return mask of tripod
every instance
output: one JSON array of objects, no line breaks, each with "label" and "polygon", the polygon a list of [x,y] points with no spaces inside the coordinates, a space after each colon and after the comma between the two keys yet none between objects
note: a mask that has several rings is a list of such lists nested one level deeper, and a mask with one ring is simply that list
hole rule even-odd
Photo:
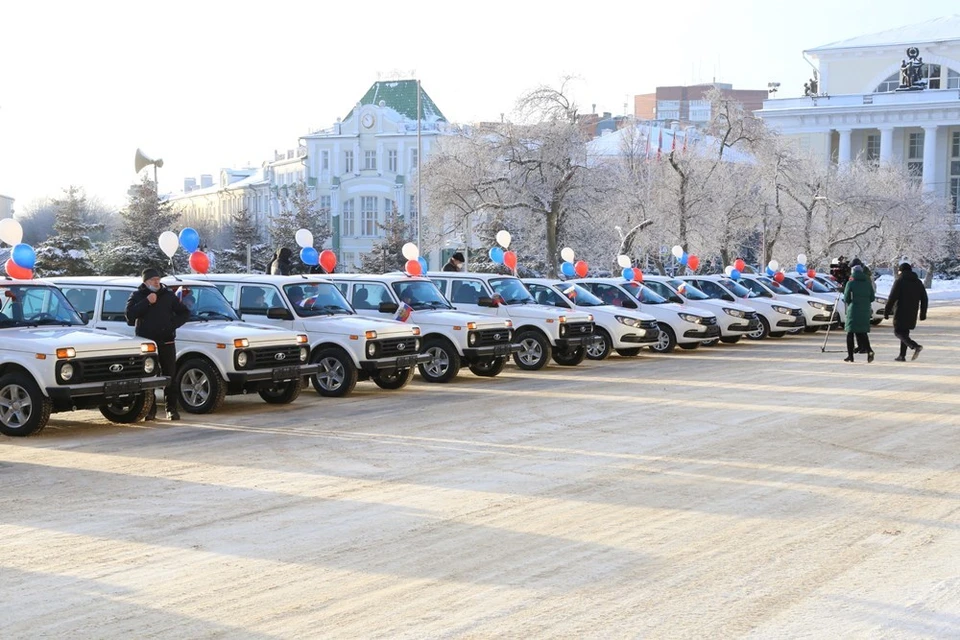
[{"label": "tripod", "polygon": [[[839,350],[827,350],[826,348],[830,333],[830,332],[834,324],[832,321],[827,327],[822,347],[821,348],[821,353],[846,353],[846,348]],[[844,291],[841,289],[838,294],[833,307],[833,312],[839,317],[839,304],[844,295]],[[841,317],[840,321],[844,320]]]}]

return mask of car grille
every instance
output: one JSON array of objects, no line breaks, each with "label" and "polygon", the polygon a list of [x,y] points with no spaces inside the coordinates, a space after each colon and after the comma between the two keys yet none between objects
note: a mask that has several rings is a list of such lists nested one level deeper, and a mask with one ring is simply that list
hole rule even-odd
[{"label": "car grille", "polygon": [[594,331],[594,323],[588,322],[582,322],[578,323],[568,323],[566,336],[568,337],[592,335]]},{"label": "car grille", "polygon": [[646,330],[656,330],[660,328],[656,320],[644,320],[640,322],[640,327]]},{"label": "car grille", "polygon": [[383,339],[378,341],[377,358],[390,358],[405,355],[416,354],[415,343],[417,339],[413,336],[401,338]]},{"label": "car grille", "polygon": [[758,315],[757,313],[753,311],[748,311],[750,312],[744,312],[744,319],[748,321],[748,322],[752,320],[758,319]]},{"label": "car grille", "polygon": [[300,363],[300,347],[296,345],[287,346],[283,346],[261,347],[252,349],[253,359],[252,367],[246,368],[271,368],[281,366],[295,365]]},{"label": "car grille", "polygon": [[144,376],[144,356],[138,355],[136,356],[118,356],[80,359],[70,361],[76,368],[79,364],[80,375],[73,378],[72,382],[96,382],[137,378]]},{"label": "car grille", "polygon": [[795,310],[791,310],[790,315],[797,316],[803,316],[803,313],[802,309],[793,309]]},{"label": "car grille", "polygon": [[476,346],[487,346],[500,344],[509,342],[511,335],[511,330],[507,328],[498,328],[496,329],[486,329],[477,331],[478,338]]},{"label": "car grille", "polygon": [[704,317],[703,320],[702,324],[707,325],[717,325],[717,318],[715,317]]}]

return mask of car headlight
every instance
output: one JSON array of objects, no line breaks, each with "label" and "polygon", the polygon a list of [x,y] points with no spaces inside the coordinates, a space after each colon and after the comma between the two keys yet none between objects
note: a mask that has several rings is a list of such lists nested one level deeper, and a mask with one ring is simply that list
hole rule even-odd
[{"label": "car headlight", "polygon": [[301,347],[299,353],[300,353],[299,357],[301,362],[306,362],[309,356],[309,349],[306,347]]},{"label": "car headlight", "polygon": [[310,341],[309,340],[308,336],[303,334],[298,334],[297,336],[297,340],[298,344],[306,344]]},{"label": "car headlight", "polygon": [[746,314],[742,311],[730,308],[721,308],[725,313],[733,317],[742,318],[746,317]]},{"label": "car headlight", "polygon": [[368,342],[366,348],[366,353],[369,358],[375,357],[377,350],[377,344],[374,342]]},{"label": "car headlight", "polygon": [[415,352],[419,353],[421,348],[421,343],[420,339],[416,339],[414,343],[414,348]]},{"label": "car headlight", "polygon": [[825,310],[826,308],[826,304],[822,303],[823,302],[811,301],[807,301],[807,304],[814,308],[818,310]]},{"label": "car headlight", "polygon": [[249,347],[249,340],[246,338],[238,338],[233,340],[234,348],[244,348]]},{"label": "car headlight", "polygon": [[478,340],[478,334],[472,331],[468,333],[468,343],[471,347],[475,346]]},{"label": "car headlight", "polygon": [[625,316],[620,316],[618,315],[614,318],[620,323],[632,327],[637,328],[641,328],[642,326],[641,322],[637,319]]},{"label": "car headlight", "polygon": [[681,319],[687,322],[697,324],[703,324],[704,319],[702,317],[690,314],[680,313],[679,316]]},{"label": "car headlight", "polygon": [[247,366],[248,362],[248,354],[244,351],[240,351],[237,355],[237,363],[238,367],[243,368]]},{"label": "car headlight", "polygon": [[561,337],[566,336],[567,332],[567,328],[568,328],[566,324],[561,324],[559,328],[559,334]]},{"label": "car headlight", "polygon": [[56,355],[58,359],[63,359],[72,358],[76,356],[76,350],[72,347],[65,348],[56,348]]},{"label": "car headlight", "polygon": [[884,297],[876,297],[875,299],[877,303],[883,304],[884,305],[887,303],[888,299]]},{"label": "car headlight", "polygon": [[156,361],[152,358],[146,358],[144,361],[144,371],[147,375],[153,373],[156,367]]},{"label": "car headlight", "polygon": [[74,370],[73,364],[66,363],[61,366],[60,371],[60,376],[63,381],[68,381],[73,378]]},{"label": "car headlight", "polygon": [[789,308],[777,305],[772,305],[772,309],[774,312],[786,315],[792,315],[792,310]]}]

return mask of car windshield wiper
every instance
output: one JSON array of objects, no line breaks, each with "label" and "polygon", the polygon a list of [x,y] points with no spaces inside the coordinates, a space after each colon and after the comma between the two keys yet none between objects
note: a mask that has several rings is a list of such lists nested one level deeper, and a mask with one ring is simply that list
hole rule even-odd
[{"label": "car windshield wiper", "polygon": [[194,317],[203,320],[207,320],[210,318],[217,318],[224,319],[233,322],[234,318],[227,314],[221,312],[209,310],[204,310]]},{"label": "car windshield wiper", "polygon": [[349,314],[349,311],[346,309],[337,305],[325,305],[318,307],[313,307],[311,310],[318,311],[332,315],[343,313]]},{"label": "car windshield wiper", "polygon": [[68,326],[72,326],[76,324],[66,320],[46,318],[34,321],[25,321],[25,323],[29,325],[40,326],[48,326],[53,325]]}]

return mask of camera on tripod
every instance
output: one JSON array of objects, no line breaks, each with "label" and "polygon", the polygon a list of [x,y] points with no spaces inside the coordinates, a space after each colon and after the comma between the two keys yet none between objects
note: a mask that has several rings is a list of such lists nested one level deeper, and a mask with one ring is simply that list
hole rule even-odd
[{"label": "camera on tripod", "polygon": [[831,261],[830,268],[831,275],[841,287],[850,279],[851,273],[851,267],[846,257],[840,255],[839,257]]}]

